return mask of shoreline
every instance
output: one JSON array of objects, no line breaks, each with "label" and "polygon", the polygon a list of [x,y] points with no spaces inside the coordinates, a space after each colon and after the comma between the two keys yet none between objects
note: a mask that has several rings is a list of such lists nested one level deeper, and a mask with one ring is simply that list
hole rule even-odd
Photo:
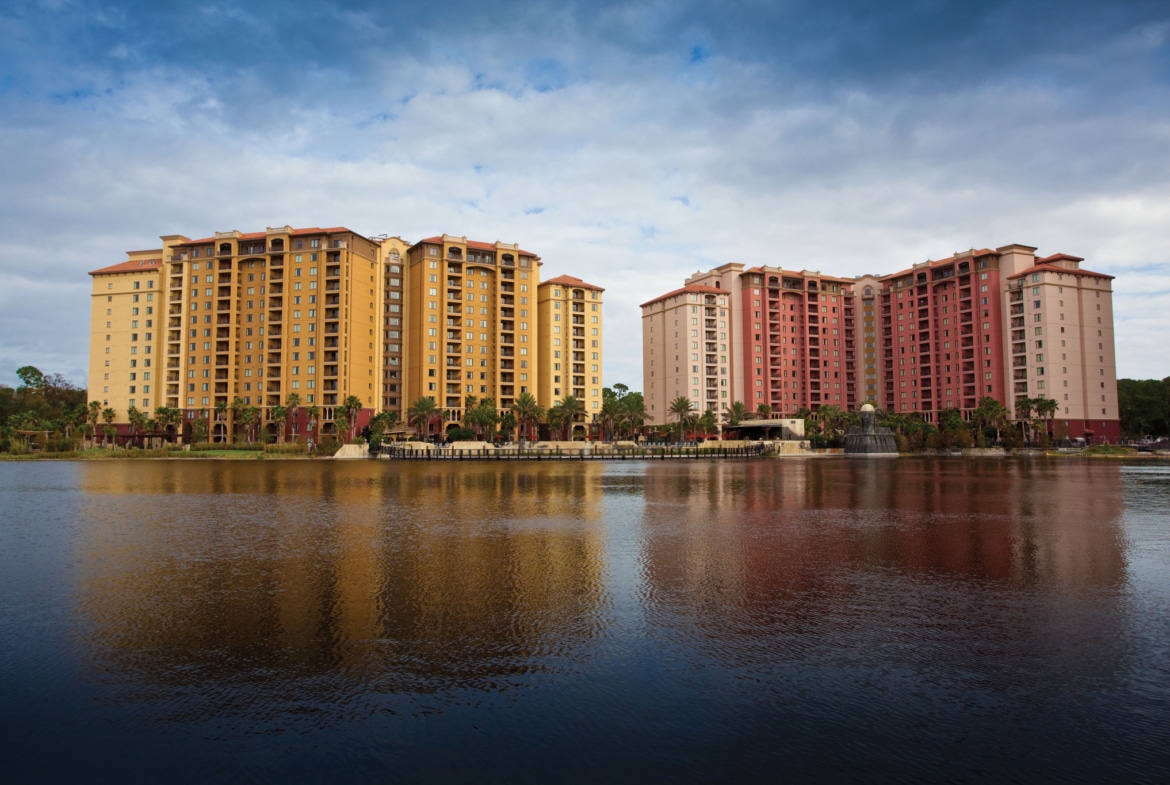
[{"label": "shoreline", "polygon": [[[340,460],[371,460],[390,462],[514,462],[651,461],[791,459],[853,459],[866,456],[848,455],[838,451],[813,451],[797,453],[721,454],[713,449],[673,453],[666,452],[654,453],[556,453],[540,452],[484,454],[447,454],[432,457],[420,455],[416,457],[384,456]],[[56,453],[37,453],[20,455],[0,454],[0,463],[11,462],[61,461],[70,462],[135,461],[333,461],[335,456],[318,456],[240,451],[224,451],[228,454],[205,454],[201,451],[192,452],[178,451],[171,455],[137,454],[133,451],[120,450],[106,455],[75,455]],[[992,454],[981,452],[976,454],[945,452],[902,453],[896,456],[881,456],[886,459],[895,458],[1030,459],[1077,459],[1139,461],[1170,461],[1170,452],[1089,453],[1025,450]]]}]

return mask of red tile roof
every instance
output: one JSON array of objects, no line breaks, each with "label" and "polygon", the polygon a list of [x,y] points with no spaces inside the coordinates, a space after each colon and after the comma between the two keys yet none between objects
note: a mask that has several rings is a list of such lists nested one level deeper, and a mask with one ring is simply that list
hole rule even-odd
[{"label": "red tile roof", "polygon": [[931,261],[926,265],[909,268],[893,273],[878,276],[878,281],[883,281],[927,269],[931,269],[958,261],[976,258],[989,255],[995,255],[997,251],[986,249],[973,250],[966,255],[961,259],[957,259],[953,256],[935,261]]},{"label": "red tile roof", "polygon": [[[466,247],[478,250],[493,251],[497,250],[496,244],[472,240],[468,240],[464,243]],[[433,236],[416,242],[412,247],[423,244],[433,244],[440,245],[444,242],[442,236]],[[539,258],[537,254],[533,252],[520,249],[517,253],[532,257]]]},{"label": "red tile roof", "polygon": [[1036,260],[1036,264],[1043,264],[1058,261],[1068,261],[1081,262],[1085,260],[1082,258],[1062,253],[1058,253],[1051,256],[1039,259]]},{"label": "red tile roof", "polygon": [[108,274],[133,272],[157,269],[162,265],[162,258],[157,259],[133,260],[123,262],[110,266],[91,271],[90,275]]},{"label": "red tile roof", "polygon": [[640,307],[645,307],[685,293],[695,293],[727,295],[729,292],[723,289],[697,284],[690,284],[653,299],[642,304]]},{"label": "red tile roof", "polygon": [[[175,247],[186,247],[196,245],[204,245],[221,241],[229,241],[233,239],[245,240],[256,239],[262,239],[268,236],[268,232],[255,232],[241,233],[239,238],[224,238],[208,237],[176,244]],[[327,228],[312,227],[300,229],[293,229],[289,236],[302,236],[320,234],[334,234],[349,233],[361,237],[364,236],[345,227],[333,227]]]},{"label": "red tile roof", "polygon": [[567,275],[563,275],[541,282],[542,286],[547,284],[560,285],[568,288],[571,287],[581,288],[599,291],[605,291],[604,288],[585,282],[581,279]]},{"label": "red tile roof", "polygon": [[1008,280],[1018,279],[1037,272],[1052,272],[1110,280],[1114,280],[1114,276],[1109,275],[1086,270],[1061,267],[1054,265],[1041,263],[1034,266],[1012,276],[1008,276]]},{"label": "red tile roof", "polygon": [[782,268],[767,268],[765,265],[744,269],[740,274],[742,276],[747,274],[766,275],[774,275],[800,277],[821,280],[825,280],[838,283],[846,283],[850,284],[856,281],[852,278],[843,278],[814,272],[786,270]]}]

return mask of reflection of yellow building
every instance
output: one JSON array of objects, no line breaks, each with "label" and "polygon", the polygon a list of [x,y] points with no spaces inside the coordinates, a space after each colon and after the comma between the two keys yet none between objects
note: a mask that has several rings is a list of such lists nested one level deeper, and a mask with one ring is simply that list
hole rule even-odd
[{"label": "reflection of yellow building", "polygon": [[[364,692],[370,673],[423,692],[455,686],[503,687],[511,673],[555,649],[582,645],[604,628],[605,533],[601,527],[601,464],[403,464],[390,474],[381,463],[235,462],[231,464],[154,462],[131,467],[120,463],[84,467],[80,485],[87,498],[78,515],[79,611],[91,632],[87,642],[103,666],[147,674],[165,684],[204,684],[210,667],[226,680],[235,669],[271,673],[275,684],[291,676],[342,675]],[[336,678],[319,689],[338,690]]]},{"label": "reflection of yellow building", "polygon": [[568,275],[562,275],[540,284],[538,299],[540,376],[537,397],[542,406],[548,407],[570,395],[578,399],[585,408],[587,418],[598,413],[601,407],[602,369],[602,288]]}]

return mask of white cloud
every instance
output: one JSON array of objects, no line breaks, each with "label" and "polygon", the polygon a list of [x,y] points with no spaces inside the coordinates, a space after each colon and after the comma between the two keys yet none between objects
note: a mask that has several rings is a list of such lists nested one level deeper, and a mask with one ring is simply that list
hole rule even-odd
[{"label": "white cloud", "polygon": [[[127,249],[153,246],[160,234],[256,229],[270,224],[335,225],[415,239],[441,232],[517,242],[543,255],[546,275],[573,273],[606,288],[606,380],[641,387],[639,303],[680,285],[688,274],[728,261],[817,269],[841,275],[891,271],[958,250],[1019,242],[1085,257],[1087,267],[1116,275],[1120,376],[1170,376],[1170,360],[1147,336],[1170,334],[1170,308],[1149,308],[1140,293],[1167,290],[1170,255],[1165,229],[1170,215],[1170,96],[1158,80],[1130,88],[1134,105],[1097,108],[1070,87],[1016,78],[957,83],[950,89],[891,89],[857,79],[834,83],[712,44],[699,74],[687,64],[690,48],[638,50],[615,40],[596,40],[566,11],[529,23],[549,32],[526,52],[507,45],[517,32],[478,28],[476,37],[411,36],[408,30],[383,31],[385,47],[363,48],[344,63],[323,62],[275,79],[262,62],[207,74],[181,56],[126,72],[64,64],[40,76],[46,86],[87,85],[87,89],[55,103],[8,93],[0,129],[0,154],[8,164],[0,194],[0,225],[6,237],[0,271],[20,277],[34,259],[41,280],[73,283],[69,316],[45,326],[34,296],[8,297],[0,321],[0,379],[28,361],[81,378],[86,348],[87,270],[119,261]],[[605,10],[604,25],[625,24],[641,36],[662,9]],[[352,33],[386,21],[347,14],[342,29]],[[1147,47],[1165,46],[1159,28],[1143,33]],[[1138,267],[1142,286],[1136,291],[1124,282]],[[532,79],[560,81],[553,89],[534,89]]]}]

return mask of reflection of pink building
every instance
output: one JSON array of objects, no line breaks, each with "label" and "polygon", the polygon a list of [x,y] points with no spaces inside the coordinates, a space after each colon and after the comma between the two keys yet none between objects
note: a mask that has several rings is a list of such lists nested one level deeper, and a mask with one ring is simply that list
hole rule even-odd
[{"label": "reflection of pink building", "polygon": [[[964,251],[937,261],[927,261],[893,274],[844,279],[811,272],[728,264],[689,276],[686,285],[728,293],[729,329],[713,331],[717,346],[729,349],[711,375],[702,358],[706,324],[690,324],[684,313],[680,322],[655,326],[665,296],[643,305],[644,389],[652,423],[666,422],[665,408],[676,396],[690,397],[699,407],[721,410],[728,401],[742,401],[752,410],[764,403],[780,414],[828,404],[851,410],[868,400],[888,411],[920,414],[933,423],[942,410],[954,407],[969,418],[983,397],[993,397],[1014,412],[1020,398],[1051,398],[1059,405],[1053,423],[1054,435],[1116,441],[1119,435],[1110,276],[1079,269],[1082,259],[1064,254],[1038,258],[1033,247],[1015,244],[994,249]],[[664,364],[677,371],[663,376]],[[730,381],[721,381],[724,363]]]}]

